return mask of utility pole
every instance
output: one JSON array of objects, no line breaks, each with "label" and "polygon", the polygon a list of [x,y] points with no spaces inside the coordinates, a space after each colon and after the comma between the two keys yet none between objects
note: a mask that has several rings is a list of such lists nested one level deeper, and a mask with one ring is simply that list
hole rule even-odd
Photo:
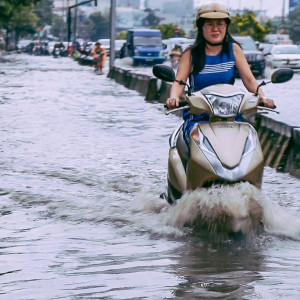
[{"label": "utility pole", "polygon": [[109,65],[111,69],[114,65],[115,55],[115,29],[116,11],[116,0],[111,0],[110,15],[110,63]]},{"label": "utility pole", "polygon": [[[76,8],[77,10],[77,6],[78,6],[92,2],[96,3],[95,4],[96,7],[97,5],[97,0],[88,0],[78,3],[78,0],[76,0],[76,4],[71,6],[68,6],[68,46],[69,46],[71,35],[71,10],[72,8]],[[74,26],[74,38],[75,40],[76,32],[76,17],[75,15]]]},{"label": "utility pole", "polygon": [[73,30],[73,40],[77,39],[76,38],[76,34],[77,35],[76,33],[77,29],[76,31],[77,27],[77,17],[78,7],[77,9],[78,5],[78,0],[76,0],[75,7],[74,19]]},{"label": "utility pole", "polygon": [[284,17],[285,11],[285,0],[283,0],[282,15],[282,22],[281,22],[283,26],[285,23],[285,15]]}]

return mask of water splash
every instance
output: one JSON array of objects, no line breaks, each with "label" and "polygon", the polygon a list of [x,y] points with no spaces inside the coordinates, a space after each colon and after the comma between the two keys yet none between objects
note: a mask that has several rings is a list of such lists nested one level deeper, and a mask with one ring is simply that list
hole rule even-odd
[{"label": "water splash", "polygon": [[265,202],[264,211],[264,226],[266,231],[274,235],[290,238],[296,240],[300,240],[300,221],[299,216],[296,216],[293,211],[278,205],[274,205],[269,202]]},{"label": "water splash", "polygon": [[[163,226],[170,228],[176,228],[183,234],[186,227],[193,227],[205,229],[210,232],[222,234],[235,233],[241,233],[248,236],[252,235],[256,235],[264,231],[276,235],[285,236],[294,239],[300,239],[300,220],[285,208],[271,202],[269,198],[259,189],[248,183],[240,183],[238,184],[229,186],[213,187],[209,189],[200,189],[185,193],[176,205],[170,206],[150,197],[151,193],[143,192],[144,197],[137,197],[141,201],[136,201],[134,206],[136,210],[141,212],[155,214],[160,217]],[[146,197],[147,193],[150,196]]]},{"label": "water splash", "polygon": [[241,232],[245,234],[254,233],[261,228],[263,217],[263,194],[253,186],[247,183],[242,183],[232,186],[213,187],[209,189],[199,189],[185,193],[175,206],[171,207],[164,220],[165,224],[182,228],[187,225],[195,225],[206,228],[210,231],[222,233]]}]

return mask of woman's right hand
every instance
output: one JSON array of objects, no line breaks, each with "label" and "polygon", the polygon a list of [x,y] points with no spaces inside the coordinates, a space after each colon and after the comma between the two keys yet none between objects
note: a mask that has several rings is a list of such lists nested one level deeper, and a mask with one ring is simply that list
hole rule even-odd
[{"label": "woman's right hand", "polygon": [[166,102],[166,107],[167,105],[168,109],[172,109],[178,107],[179,107],[180,100],[179,97],[171,97],[169,98],[168,98]]}]

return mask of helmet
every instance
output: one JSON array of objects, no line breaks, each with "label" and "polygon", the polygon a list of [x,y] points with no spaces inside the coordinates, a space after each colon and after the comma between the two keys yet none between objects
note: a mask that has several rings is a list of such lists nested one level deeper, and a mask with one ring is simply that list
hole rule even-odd
[{"label": "helmet", "polygon": [[201,5],[201,6],[197,12],[197,15],[196,20],[200,19],[198,18],[211,19],[229,19],[230,21],[230,15],[228,7],[223,3],[214,1],[215,2],[211,2]]}]

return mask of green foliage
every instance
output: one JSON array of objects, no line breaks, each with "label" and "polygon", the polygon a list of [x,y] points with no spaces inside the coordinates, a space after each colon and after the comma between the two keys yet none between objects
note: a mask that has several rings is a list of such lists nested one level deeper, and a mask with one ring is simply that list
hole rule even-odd
[{"label": "green foliage", "polygon": [[[59,15],[54,14],[52,18],[51,33],[52,35],[56,37],[60,37],[64,40],[67,40],[67,32],[66,25],[62,17]],[[62,29],[66,29],[63,31],[62,33]],[[63,34],[63,36],[60,35]]]},{"label": "green foliage", "polygon": [[295,43],[299,43],[300,41],[300,5],[298,5],[298,7],[289,15],[290,25],[290,37],[293,41]]},{"label": "green foliage", "polygon": [[4,28],[6,31],[6,46],[8,49],[9,41],[9,33],[14,32],[15,34],[15,42],[17,42],[19,36],[25,35],[29,33],[33,33],[37,25],[37,17],[33,13],[33,5],[40,1],[38,0],[0,0],[0,28]]},{"label": "green foliage", "polygon": [[[152,27],[153,29],[157,29],[161,30],[162,34],[162,38],[165,39],[171,38],[174,37],[175,31],[178,27],[176,24],[163,24],[165,25],[160,25]],[[180,37],[185,37],[185,34],[184,30],[180,29]]]},{"label": "green foliage", "polygon": [[38,24],[39,28],[40,26],[51,25],[52,23],[52,19],[53,15],[52,11],[53,5],[53,0],[42,0],[35,5],[35,7],[34,11],[38,18]]},{"label": "green foliage", "polygon": [[244,15],[241,15],[237,14],[236,16],[232,18],[231,23],[229,30],[231,34],[236,35],[243,35],[241,36],[249,35],[255,40],[259,41],[263,41],[266,34],[267,35],[270,31],[270,23],[264,26],[257,20],[255,14],[251,11]]},{"label": "green foliage", "polygon": [[14,30],[16,34],[17,41],[19,37],[22,36],[29,34],[33,34],[35,31],[37,24],[38,18],[33,12],[32,7],[26,6],[21,6],[16,9],[18,11],[13,16],[10,21],[10,25]]},{"label": "green foliage", "polygon": [[8,27],[6,25],[15,14],[19,13],[19,8],[22,7],[32,7],[32,5],[40,1],[41,0],[1,0],[0,3],[0,27],[4,27],[4,28]]},{"label": "green foliage", "polygon": [[125,39],[126,41],[127,37],[127,31],[121,31],[123,32],[119,32],[117,36],[117,39]]}]

